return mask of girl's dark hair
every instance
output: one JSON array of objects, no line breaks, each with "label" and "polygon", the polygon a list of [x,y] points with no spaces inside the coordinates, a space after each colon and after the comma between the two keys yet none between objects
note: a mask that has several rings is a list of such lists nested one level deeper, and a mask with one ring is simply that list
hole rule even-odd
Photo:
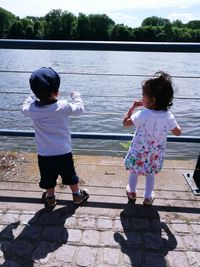
[{"label": "girl's dark hair", "polygon": [[147,80],[142,83],[142,85],[143,93],[147,95],[149,97],[154,100],[155,107],[152,109],[158,110],[162,110],[167,111],[173,104],[173,95],[174,93],[171,79],[170,75],[162,71],[159,71],[154,74],[153,78]]}]

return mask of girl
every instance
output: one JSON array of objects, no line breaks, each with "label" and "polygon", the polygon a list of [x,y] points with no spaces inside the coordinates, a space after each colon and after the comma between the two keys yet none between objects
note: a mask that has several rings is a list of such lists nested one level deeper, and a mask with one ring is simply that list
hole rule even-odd
[{"label": "girl", "polygon": [[[123,122],[123,125],[127,127],[135,125],[136,127],[136,132],[131,144],[125,160],[126,169],[130,170],[129,179],[126,191],[129,200],[136,201],[136,191],[138,175],[146,175],[146,184],[143,204],[150,206],[153,204],[154,199],[153,195],[154,183],[154,176],[161,170],[165,156],[165,151],[167,139],[167,135],[169,131],[178,136],[181,134],[181,128],[177,123],[173,115],[168,109],[173,105],[173,90],[171,78],[169,75],[163,72],[156,72],[152,78],[143,82],[142,87],[142,100],[136,100],[125,115]],[[141,110],[133,113],[137,107],[141,107],[141,106],[145,107]]]}]

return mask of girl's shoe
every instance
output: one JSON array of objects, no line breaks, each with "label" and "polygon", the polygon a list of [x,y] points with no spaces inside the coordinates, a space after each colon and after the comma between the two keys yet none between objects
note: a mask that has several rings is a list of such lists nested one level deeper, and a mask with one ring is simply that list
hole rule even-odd
[{"label": "girl's shoe", "polygon": [[126,188],[126,193],[128,197],[129,200],[135,202],[137,197],[135,192],[130,192],[130,189],[128,184]]},{"label": "girl's shoe", "polygon": [[148,206],[152,206],[153,203],[155,198],[153,197],[149,199],[147,198],[145,198],[143,202],[143,205]]},{"label": "girl's shoe", "polygon": [[73,194],[73,201],[75,205],[79,205],[86,201],[89,197],[89,194],[87,189],[80,189],[80,194]]},{"label": "girl's shoe", "polygon": [[47,206],[52,207],[56,206],[57,202],[55,198],[55,196],[49,197],[46,192],[43,192],[42,196],[42,200]]}]

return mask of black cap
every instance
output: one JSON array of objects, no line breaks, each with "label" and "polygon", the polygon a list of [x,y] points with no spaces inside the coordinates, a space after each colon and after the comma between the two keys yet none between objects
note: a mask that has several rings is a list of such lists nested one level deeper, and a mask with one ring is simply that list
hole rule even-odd
[{"label": "black cap", "polygon": [[51,68],[43,67],[33,72],[29,80],[31,89],[36,96],[41,99],[41,98],[45,98],[50,97],[51,93],[54,92],[58,91],[60,84],[60,78],[56,71],[55,71]]}]

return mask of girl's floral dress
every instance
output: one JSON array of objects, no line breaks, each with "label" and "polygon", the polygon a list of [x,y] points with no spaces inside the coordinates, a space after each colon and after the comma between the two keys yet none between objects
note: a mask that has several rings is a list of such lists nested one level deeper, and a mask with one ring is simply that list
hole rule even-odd
[{"label": "girl's floral dress", "polygon": [[145,109],[138,111],[131,116],[132,121],[136,127],[136,131],[131,143],[130,147],[125,159],[125,168],[138,175],[145,175],[156,174],[161,170],[165,156],[165,151],[167,139],[167,133],[172,130],[178,125],[173,115],[170,111],[157,111],[144,108]]}]

